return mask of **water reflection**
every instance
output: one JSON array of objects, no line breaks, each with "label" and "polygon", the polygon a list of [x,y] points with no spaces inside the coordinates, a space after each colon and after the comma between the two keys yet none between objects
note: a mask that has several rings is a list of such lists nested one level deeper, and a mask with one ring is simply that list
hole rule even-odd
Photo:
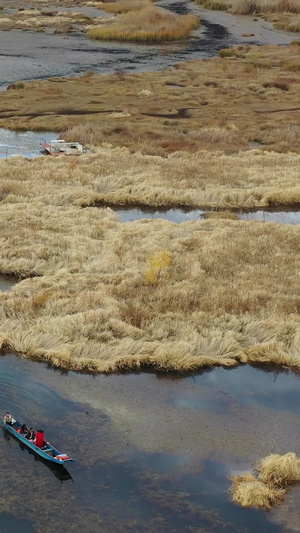
[{"label": "water reflection", "polygon": [[[204,218],[205,214],[210,212],[202,209],[168,208],[146,207],[114,206],[110,206],[118,216],[121,222],[130,222],[142,219],[162,219],[171,221],[179,224],[188,221],[200,220]],[[273,209],[272,208],[263,210],[261,209],[244,212],[236,210],[232,211],[236,214],[237,219],[242,220],[253,220],[291,225],[296,225],[300,224],[300,212],[299,208],[294,209]]]},{"label": "water reflection", "polygon": [[[169,396],[169,401],[178,406],[225,414],[237,403],[244,406],[251,405],[263,406],[276,411],[284,411],[300,415],[300,393],[299,389],[300,377],[293,372],[270,366],[255,367],[247,365],[231,369],[219,368],[201,375],[195,375],[185,379],[191,380],[195,387],[190,388],[177,387],[175,392]],[[274,386],[277,390],[274,395]]]},{"label": "water reflection", "polygon": [[[48,464],[26,449],[9,434],[0,439],[0,504],[13,515],[16,494],[23,507],[17,509],[19,521],[33,515],[36,529],[79,531],[83,528],[88,531],[161,532],[202,531],[234,533],[279,532],[280,528],[270,522],[266,513],[241,509],[230,502],[227,491],[231,472],[237,468],[249,468],[253,460],[271,449],[278,452],[288,444],[288,451],[295,451],[298,438],[295,421],[299,415],[299,377],[289,372],[281,373],[275,368],[270,373],[246,366],[228,370],[220,369],[175,379],[170,375],[140,374],[93,376],[71,373],[65,375],[46,369],[45,365],[19,359],[10,355],[0,359],[0,412],[10,410],[23,420],[31,420],[34,426],[43,421],[46,437],[75,456],[77,461],[69,470]],[[54,476],[45,476],[46,470],[38,467],[41,461]],[[276,428],[276,437],[270,442],[270,428]]]}]

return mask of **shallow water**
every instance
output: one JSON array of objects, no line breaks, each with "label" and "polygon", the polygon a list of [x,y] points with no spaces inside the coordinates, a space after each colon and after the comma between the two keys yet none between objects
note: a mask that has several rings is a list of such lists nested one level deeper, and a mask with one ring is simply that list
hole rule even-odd
[{"label": "shallow water", "polygon": [[[271,452],[298,451],[298,433],[295,427],[300,419],[299,398],[299,378],[291,373],[264,372],[247,366],[228,371],[223,369],[179,379],[170,375],[136,374],[92,377],[73,373],[66,374],[47,369],[45,365],[31,362],[9,355],[0,359],[0,410],[10,410],[18,418],[37,427],[42,424],[50,441],[76,458],[77,462],[64,469],[51,468],[20,447],[19,443],[4,432],[0,442],[0,462],[2,474],[0,481],[0,503],[6,531],[45,531],[86,531],[167,532],[198,531],[198,527],[210,532],[255,532],[276,533],[285,530],[270,521],[271,515],[263,512],[242,509],[230,503],[228,492],[230,472],[251,467],[252,460]],[[274,437],[268,430],[273,427]],[[19,503],[16,509],[15,497]]]},{"label": "shallow water", "polygon": [[31,157],[39,155],[41,150],[41,142],[46,141],[48,142],[53,139],[57,139],[57,134],[53,132],[29,132],[31,131],[19,132],[11,131],[0,127],[0,158],[10,157],[20,155]]},{"label": "shallow water", "polygon": [[0,292],[4,292],[8,291],[19,281],[18,278],[17,278],[13,276],[9,276],[0,274]]},{"label": "shallow water", "polygon": [[[200,15],[202,22],[201,28],[193,33],[193,38],[185,42],[146,46],[142,45],[115,43],[107,43],[88,40],[84,34],[56,35],[45,33],[24,32],[20,31],[0,32],[0,86],[4,89],[10,83],[15,81],[47,78],[55,76],[69,76],[81,74],[90,69],[102,73],[116,70],[133,71],[151,71],[169,67],[178,62],[194,59],[214,57],[221,48],[225,48],[240,43],[249,43],[264,44],[268,43],[287,44],[294,39],[295,35],[272,29],[272,25],[262,20],[253,21],[253,17],[233,16],[227,13],[211,12],[203,9],[191,2],[174,2],[170,0],[166,0],[159,5],[176,12],[185,13],[190,12]],[[256,33],[253,37],[245,39],[242,34],[246,32]]]},{"label": "shallow water", "polygon": [[[144,207],[138,208],[115,206],[110,206],[118,216],[121,222],[130,222],[142,219],[162,219],[171,221],[179,224],[184,222],[203,219],[204,216],[207,211],[199,209],[190,209],[174,208],[170,209],[164,208],[159,209],[159,208]],[[292,210],[272,209],[266,210],[259,209],[248,212],[242,212],[234,211],[240,220],[254,220],[292,225],[300,224],[300,210]]]}]

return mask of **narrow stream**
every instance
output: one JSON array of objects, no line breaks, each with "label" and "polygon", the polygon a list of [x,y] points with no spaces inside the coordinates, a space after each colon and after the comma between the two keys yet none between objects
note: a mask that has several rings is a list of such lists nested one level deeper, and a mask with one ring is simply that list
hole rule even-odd
[{"label": "narrow stream", "polygon": [[[118,216],[121,222],[130,222],[142,219],[162,219],[171,221],[179,224],[185,222],[203,219],[208,211],[197,209],[192,209],[174,208],[170,209],[166,208],[151,208],[144,207],[138,208],[119,206],[110,206]],[[281,208],[276,209],[259,209],[246,212],[240,211],[234,211],[238,220],[259,220],[267,222],[271,222],[292,225],[300,224],[300,212],[298,207],[294,212],[291,208],[284,210]]]},{"label": "narrow stream", "polygon": [[[51,467],[31,454],[5,432],[0,440],[0,460],[2,475],[0,481],[1,531],[40,532],[84,531],[167,532],[198,531],[221,532],[276,533],[285,530],[274,522],[272,513],[243,509],[231,503],[228,491],[231,472],[250,469],[253,461],[272,452],[300,451],[297,427],[300,420],[299,377],[289,372],[263,371],[247,366],[232,370],[216,369],[208,373],[182,378],[170,375],[140,374],[102,376],[95,377],[54,371],[43,365],[8,355],[0,359],[0,411],[10,410],[18,418],[37,427],[42,424],[49,441],[77,459],[67,469]],[[289,522],[293,532],[293,511],[289,510]],[[286,520],[283,505],[280,521]]]},{"label": "narrow stream", "polygon": [[0,292],[5,292],[10,290],[19,280],[19,279],[14,276],[12,276],[4,275],[0,274]]},{"label": "narrow stream", "polygon": [[41,142],[45,141],[49,142],[51,140],[56,139],[58,134],[51,132],[35,132],[27,131],[23,132],[13,131],[1,128],[0,129],[0,158],[13,157],[13,156],[22,155],[28,157],[34,157],[40,154],[41,148]]}]

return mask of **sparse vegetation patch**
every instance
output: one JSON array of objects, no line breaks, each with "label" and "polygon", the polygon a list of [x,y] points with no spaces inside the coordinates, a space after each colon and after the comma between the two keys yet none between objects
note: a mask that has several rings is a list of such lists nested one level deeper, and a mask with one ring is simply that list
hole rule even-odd
[{"label": "sparse vegetation patch", "polygon": [[170,41],[188,38],[192,30],[199,26],[200,20],[195,15],[184,15],[180,16],[161,10],[155,6],[152,6],[149,2],[144,9],[140,8],[121,15],[117,21],[111,24],[93,28],[89,30],[88,35],[91,39],[127,41],[150,42]]}]

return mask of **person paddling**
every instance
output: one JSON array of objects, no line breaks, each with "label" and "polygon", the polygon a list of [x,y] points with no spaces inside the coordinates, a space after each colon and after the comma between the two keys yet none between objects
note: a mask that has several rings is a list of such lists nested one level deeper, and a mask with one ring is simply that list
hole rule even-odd
[{"label": "person paddling", "polygon": [[40,448],[44,447],[46,443],[44,436],[44,434],[43,430],[39,429],[37,430],[36,439],[36,446]]}]

